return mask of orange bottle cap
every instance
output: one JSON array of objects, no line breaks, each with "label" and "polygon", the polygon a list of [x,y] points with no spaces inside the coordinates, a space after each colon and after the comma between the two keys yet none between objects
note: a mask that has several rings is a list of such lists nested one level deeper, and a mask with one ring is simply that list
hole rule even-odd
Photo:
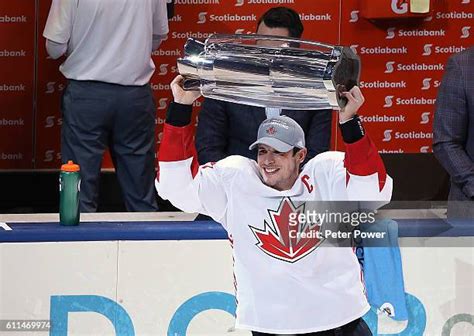
[{"label": "orange bottle cap", "polygon": [[80,171],[80,167],[78,164],[74,164],[72,160],[69,160],[67,164],[63,164],[61,167],[61,171],[72,172],[76,172]]}]

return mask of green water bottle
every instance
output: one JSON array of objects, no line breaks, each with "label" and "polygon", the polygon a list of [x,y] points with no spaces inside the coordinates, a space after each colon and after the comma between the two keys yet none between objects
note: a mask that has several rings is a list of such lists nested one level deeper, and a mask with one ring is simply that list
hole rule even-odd
[{"label": "green water bottle", "polygon": [[68,161],[68,163],[61,166],[60,178],[59,179],[60,202],[59,211],[60,223],[61,225],[70,226],[78,225],[80,217],[79,206],[80,182],[80,169],[79,165],[73,163],[73,161]]}]

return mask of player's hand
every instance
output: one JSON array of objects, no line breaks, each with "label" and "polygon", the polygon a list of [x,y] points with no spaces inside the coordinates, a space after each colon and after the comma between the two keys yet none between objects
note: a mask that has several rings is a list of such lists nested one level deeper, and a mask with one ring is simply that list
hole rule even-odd
[{"label": "player's hand", "polygon": [[184,77],[178,74],[170,84],[174,100],[174,102],[186,105],[192,105],[196,99],[197,99],[201,96],[201,92],[199,91],[187,91],[183,89],[182,84],[183,86]]},{"label": "player's hand", "polygon": [[345,97],[348,101],[345,107],[340,110],[339,115],[339,122],[341,123],[351,119],[356,115],[359,109],[364,103],[365,99],[359,87],[355,86],[349,91],[341,92],[341,96]]}]

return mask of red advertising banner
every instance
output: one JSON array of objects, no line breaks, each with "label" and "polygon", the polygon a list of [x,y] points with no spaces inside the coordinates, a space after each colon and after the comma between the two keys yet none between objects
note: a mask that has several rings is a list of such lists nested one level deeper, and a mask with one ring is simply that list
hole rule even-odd
[{"label": "red advertising banner", "polygon": [[34,59],[35,10],[34,2],[28,1],[12,2],[3,0],[0,4],[0,70],[1,74],[0,81],[0,169],[33,169],[33,129]]},{"label": "red advertising banner", "polygon": [[[367,20],[361,17],[359,7],[360,2],[356,0],[344,0],[341,19],[341,44],[350,46],[360,55],[362,62],[362,70],[360,86],[367,98],[362,115],[367,129],[382,153],[424,153],[432,151],[432,122],[437,92],[447,59],[451,55],[473,45],[474,40],[470,33],[474,7],[469,0],[433,0],[429,15],[423,18],[396,20]],[[390,7],[390,1],[384,1]]]},{"label": "red advertising banner", "polygon": [[[432,152],[432,122],[437,91],[449,56],[474,44],[471,28],[474,8],[472,0],[431,0],[429,12],[412,19],[405,1],[391,0],[321,0],[317,1],[299,0],[175,0],[174,16],[170,21],[170,32],[167,39],[153,55],[156,70],[151,82],[157,106],[156,120],[157,143],[159,144],[167,107],[171,99],[169,84],[177,72],[176,59],[183,56],[183,46],[189,37],[204,41],[211,33],[252,33],[256,31],[258,18],[272,6],[288,6],[298,11],[305,27],[303,38],[327,43],[351,46],[362,59],[361,87],[367,99],[361,115],[368,131],[382,153],[415,153]],[[60,101],[66,82],[59,70],[60,61],[47,58],[42,34],[52,0],[26,1],[15,0],[0,3],[0,66],[3,75],[0,81],[0,169],[57,169],[60,164],[60,134],[61,126]],[[343,150],[342,143],[334,126],[333,131],[334,149]],[[381,8],[366,14],[371,1]],[[104,160],[103,168],[112,168],[109,157]],[[195,117],[197,122],[200,105],[200,100],[195,105]],[[36,135],[32,140],[33,128]]]},{"label": "red advertising banner", "polygon": [[47,54],[45,46],[45,40],[42,36],[43,31],[48,15],[51,3],[51,0],[39,0],[38,21],[37,60],[38,67],[37,72],[37,105],[35,125],[36,132],[35,145],[35,158],[36,168],[43,169],[58,169],[61,164],[60,141],[60,134],[62,122],[60,106],[61,95],[66,86],[66,80],[59,71],[59,67],[64,59],[55,60],[51,59]]}]

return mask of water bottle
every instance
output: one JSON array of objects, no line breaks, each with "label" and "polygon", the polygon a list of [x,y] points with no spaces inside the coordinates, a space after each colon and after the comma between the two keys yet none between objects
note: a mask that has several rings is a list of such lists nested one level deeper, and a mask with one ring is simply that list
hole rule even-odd
[{"label": "water bottle", "polygon": [[60,202],[59,211],[60,223],[61,225],[70,226],[78,225],[80,217],[79,206],[80,180],[80,169],[79,165],[73,163],[73,161],[68,161],[68,163],[61,166],[60,178],[59,179]]}]

